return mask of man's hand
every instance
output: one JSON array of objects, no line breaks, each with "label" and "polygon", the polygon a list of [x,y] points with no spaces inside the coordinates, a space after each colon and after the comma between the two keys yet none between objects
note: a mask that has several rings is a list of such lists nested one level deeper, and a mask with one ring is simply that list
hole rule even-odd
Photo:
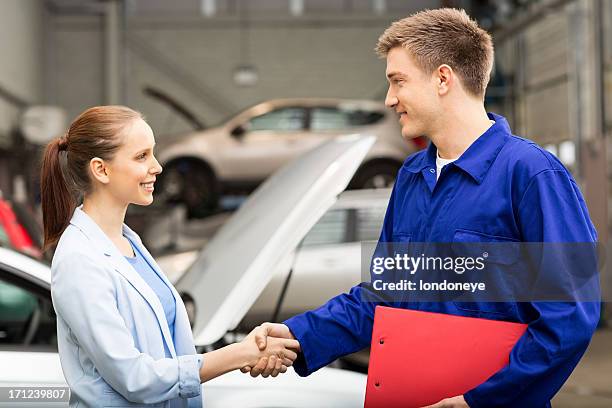
[{"label": "man's hand", "polygon": [[240,364],[241,370],[244,372],[245,367],[258,367],[259,370],[257,374],[261,373],[264,378],[270,376],[275,377],[280,373],[286,372],[288,366],[292,365],[297,356],[296,350],[299,350],[299,344],[296,339],[292,339],[277,337],[270,337],[266,339],[264,348],[259,347],[263,342],[256,340],[257,328],[244,338],[241,342],[237,344],[242,361]]},{"label": "man's hand", "polygon": [[469,406],[466,402],[463,396],[459,396],[453,397],[451,398],[447,398],[435,404],[423,408],[469,408]]},{"label": "man's hand", "polygon": [[[296,340],[286,325],[277,323],[263,323],[263,324],[254,329],[250,334],[254,335],[256,343],[260,350],[265,350],[268,342],[268,337],[282,338]],[[255,377],[261,374],[263,377],[267,377],[277,371],[275,365],[270,361],[262,357],[254,367],[246,366],[240,370],[244,373],[250,372],[252,377]],[[283,363],[284,370],[280,372],[285,372],[287,367],[293,363],[287,365],[285,360]],[[300,351],[299,343],[297,343],[297,348],[293,350],[297,353]]]}]

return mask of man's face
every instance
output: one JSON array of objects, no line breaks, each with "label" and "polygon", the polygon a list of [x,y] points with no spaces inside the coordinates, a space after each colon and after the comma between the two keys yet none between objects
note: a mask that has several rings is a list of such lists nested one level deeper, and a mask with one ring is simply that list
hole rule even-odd
[{"label": "man's face", "polygon": [[385,101],[386,106],[395,110],[399,115],[399,121],[402,128],[401,132],[404,139],[408,140],[421,136],[429,136],[439,110],[439,103],[433,76],[424,72],[417,65],[407,50],[399,46],[391,49],[387,55],[387,63],[386,74],[389,86]]}]

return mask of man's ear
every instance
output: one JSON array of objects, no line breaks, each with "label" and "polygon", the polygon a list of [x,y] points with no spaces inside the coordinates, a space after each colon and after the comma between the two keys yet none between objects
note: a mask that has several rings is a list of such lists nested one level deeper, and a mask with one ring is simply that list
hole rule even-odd
[{"label": "man's ear", "polygon": [[454,84],[456,78],[454,72],[450,66],[445,64],[441,64],[435,71],[434,74],[435,78],[435,82],[440,96],[447,94],[450,90],[450,89]]},{"label": "man's ear", "polygon": [[106,184],[110,181],[108,175],[109,177],[109,172],[106,163],[101,158],[95,157],[90,160],[89,166],[91,173],[95,179],[104,184]]}]

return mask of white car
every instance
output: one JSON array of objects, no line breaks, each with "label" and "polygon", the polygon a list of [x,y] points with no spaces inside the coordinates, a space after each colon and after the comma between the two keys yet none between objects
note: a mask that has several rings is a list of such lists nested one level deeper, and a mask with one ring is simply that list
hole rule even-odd
[{"label": "white car", "polygon": [[[288,256],[324,213],[330,208],[347,185],[374,142],[372,137],[346,136],[326,143],[284,167],[262,185],[221,229],[175,286],[191,303],[195,344],[202,348],[210,348],[224,338],[227,332],[235,329],[272,277],[276,265]],[[11,302],[27,303],[29,298],[34,300],[33,312],[22,322],[21,330],[4,331],[0,353],[0,386],[57,386],[65,384],[61,369],[54,336],[55,318],[50,299],[50,269],[43,264],[8,249],[0,248],[0,281],[13,292],[12,297],[0,299],[2,310],[10,310],[5,305]],[[363,405],[366,381],[366,375],[325,367],[307,378],[298,378],[292,369],[279,378],[255,379],[239,372],[234,372],[203,384],[206,407],[354,407]]]},{"label": "white car", "polygon": [[[272,279],[245,316],[238,327],[243,330],[249,330],[263,321],[282,321],[296,314],[316,308],[331,298],[346,291],[363,280],[361,274],[361,241],[378,241],[391,189],[353,190],[343,192],[336,203],[321,218],[306,235],[300,244],[282,261],[277,264]],[[169,222],[162,222],[149,229],[146,234],[151,245],[155,242],[166,243],[171,240],[179,244],[175,253],[158,256],[156,260],[172,282],[176,282],[195,261],[200,250],[230,216],[226,215],[217,215],[201,220],[174,219],[175,231],[168,232]],[[199,248],[190,250],[186,248]]]}]

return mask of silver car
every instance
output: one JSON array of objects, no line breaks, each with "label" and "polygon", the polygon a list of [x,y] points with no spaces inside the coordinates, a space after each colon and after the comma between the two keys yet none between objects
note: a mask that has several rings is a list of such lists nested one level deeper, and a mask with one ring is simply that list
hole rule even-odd
[{"label": "silver car", "polygon": [[300,98],[296,99],[278,99],[264,102],[247,109],[217,127],[172,137],[160,138],[156,154],[164,169],[156,186],[156,197],[165,202],[186,204],[189,217],[202,217],[216,206],[221,194],[250,191],[280,167],[321,143],[347,133],[356,133],[375,136],[376,141],[349,184],[349,188],[382,188],[391,186],[395,179],[397,171],[407,156],[424,146],[424,139],[416,139],[408,143],[402,139],[397,116],[380,102],[360,100]]}]

